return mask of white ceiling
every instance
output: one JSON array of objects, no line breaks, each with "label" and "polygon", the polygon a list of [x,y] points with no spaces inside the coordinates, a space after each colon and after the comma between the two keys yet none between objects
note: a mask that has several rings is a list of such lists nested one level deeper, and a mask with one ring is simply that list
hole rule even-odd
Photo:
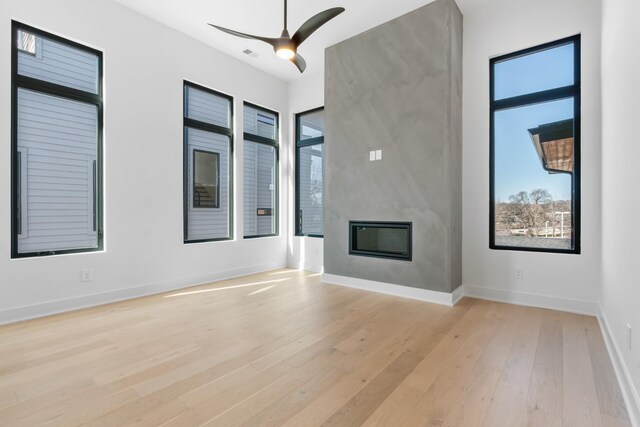
[{"label": "white ceiling", "polygon": [[[239,38],[221,32],[207,25],[211,23],[242,32],[269,37],[279,37],[283,26],[283,0],[113,0],[119,3],[243,61],[288,82],[302,77],[293,64],[276,56],[270,46],[262,42]],[[304,42],[298,51],[307,61],[306,75],[323,69],[324,49],[339,42],[429,3],[434,0],[289,0],[289,31],[292,35],[298,27],[315,14],[331,7],[342,6],[346,11],[325,25]],[[242,51],[248,48],[259,54],[255,59],[246,55]]]}]

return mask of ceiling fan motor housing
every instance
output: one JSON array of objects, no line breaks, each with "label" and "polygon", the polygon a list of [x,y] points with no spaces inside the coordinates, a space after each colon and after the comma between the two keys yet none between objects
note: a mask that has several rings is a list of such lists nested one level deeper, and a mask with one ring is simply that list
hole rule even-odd
[{"label": "ceiling fan motor housing", "polygon": [[277,53],[282,50],[293,52],[294,55],[297,51],[297,47],[291,39],[289,34],[287,30],[285,29],[277,40],[274,44],[274,51]]}]

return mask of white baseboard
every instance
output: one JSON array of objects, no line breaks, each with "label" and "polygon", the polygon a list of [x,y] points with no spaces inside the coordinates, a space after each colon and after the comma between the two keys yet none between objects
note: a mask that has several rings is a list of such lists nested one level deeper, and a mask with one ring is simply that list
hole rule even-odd
[{"label": "white baseboard", "polygon": [[452,305],[455,306],[465,295],[465,290],[463,285],[461,285],[452,292]]},{"label": "white baseboard", "polygon": [[233,278],[286,267],[284,262],[261,264],[241,268],[217,272],[210,274],[166,281],[104,292],[26,306],[0,310],[0,325],[14,323],[22,321],[106,304],[165,292]]},{"label": "white baseboard", "polygon": [[322,282],[384,294],[427,302],[449,306],[453,306],[462,296],[462,286],[452,293],[441,292],[375,281],[349,277],[324,273],[322,276]]},{"label": "white baseboard", "polygon": [[564,298],[555,296],[514,291],[468,285],[464,285],[464,295],[469,297],[513,304],[549,309],[593,316],[598,316],[599,310],[598,304],[594,302]]},{"label": "white baseboard", "polygon": [[610,358],[612,362],[617,379],[621,389],[631,423],[632,427],[640,427],[640,396],[634,384],[617,342],[611,333],[608,320],[601,309],[598,318],[599,323]]},{"label": "white baseboard", "polygon": [[289,268],[316,273],[323,273],[323,266],[318,264],[308,263],[302,261],[296,260],[288,260],[287,267]]}]

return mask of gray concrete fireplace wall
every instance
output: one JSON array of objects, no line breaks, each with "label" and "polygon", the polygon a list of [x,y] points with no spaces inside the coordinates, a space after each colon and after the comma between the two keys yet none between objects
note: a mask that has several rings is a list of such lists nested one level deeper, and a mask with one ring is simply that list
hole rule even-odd
[{"label": "gray concrete fireplace wall", "polygon": [[[439,0],[329,48],[325,58],[325,148],[326,152],[324,266],[326,273],[438,291],[451,292],[461,284],[461,146],[462,110],[461,97],[462,71],[462,15],[453,0]],[[349,220],[388,221],[411,221],[413,225],[413,261],[393,260],[348,255]],[[382,160],[369,162],[369,150],[382,150]]]}]

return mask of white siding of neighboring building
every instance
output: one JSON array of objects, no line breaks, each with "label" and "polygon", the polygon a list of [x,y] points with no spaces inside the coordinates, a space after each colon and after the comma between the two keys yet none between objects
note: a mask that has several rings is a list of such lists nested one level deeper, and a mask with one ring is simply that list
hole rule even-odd
[{"label": "white siding of neighboring building", "polygon": [[[275,147],[251,141],[244,141],[244,213],[244,236],[268,235],[274,234],[276,230],[275,224],[277,209],[275,205],[276,183],[275,179],[276,167]],[[273,140],[277,139],[277,115],[245,105],[243,111],[244,132]],[[272,216],[257,216],[258,209],[271,209]]]},{"label": "white siding of neighboring building", "polygon": [[[275,131],[277,122],[277,117],[272,113],[260,110],[260,111],[252,107],[245,105],[244,110],[243,122],[244,124],[244,132],[270,139],[276,139]],[[263,120],[268,120],[274,124],[272,124],[259,120],[259,115],[262,116]]]},{"label": "white siding of neighboring building", "polygon": [[[187,234],[186,239],[190,241],[224,238],[230,237],[230,166],[231,162],[230,141],[228,136],[193,128],[187,128]],[[193,208],[193,150],[200,150],[216,153],[220,155],[220,179],[218,184],[219,198],[219,208]],[[191,119],[227,128],[230,126],[230,103],[229,99],[186,85],[186,107],[185,116]]]},{"label": "white siding of neighboring building", "polygon": [[18,150],[21,154],[22,206],[22,231],[18,240],[19,253],[97,247],[97,237],[93,227],[93,163],[96,159],[98,131],[96,106],[52,96],[24,89],[18,89]]},{"label": "white siding of neighboring building", "polygon": [[275,183],[275,148],[261,144],[257,144],[257,179],[258,177],[257,186],[257,209],[271,209],[272,216],[257,216],[257,235],[271,234],[275,234],[275,226],[276,210],[274,205],[276,184]]},{"label": "white siding of neighboring building", "polygon": [[[275,233],[275,226],[276,210],[274,205],[275,195],[275,148],[267,145],[248,141],[244,141],[244,235],[249,236],[271,234]],[[257,209],[272,209],[273,216],[257,216]]]},{"label": "white siding of neighboring building", "polygon": [[244,141],[243,169],[244,193],[244,208],[243,212],[244,222],[244,236],[250,236],[257,235],[257,172],[257,150],[259,144],[248,141]]},{"label": "white siding of neighboring building", "polygon": [[186,98],[186,117],[203,122],[216,125],[227,128],[230,128],[230,103],[228,99],[187,86],[186,89],[187,93]]},{"label": "white siding of neighboring building", "polygon": [[[188,240],[200,240],[229,237],[229,195],[230,191],[229,172],[230,158],[229,145],[229,137],[197,129],[187,128],[188,154],[188,183],[188,204],[187,208],[188,216]],[[201,150],[220,154],[219,208],[193,208],[193,150]]]},{"label": "white siding of neighboring building", "polygon": [[36,51],[35,55],[19,51],[18,56],[18,74],[92,93],[97,93],[98,83],[98,71],[99,61],[97,55],[41,37],[36,37]]}]

